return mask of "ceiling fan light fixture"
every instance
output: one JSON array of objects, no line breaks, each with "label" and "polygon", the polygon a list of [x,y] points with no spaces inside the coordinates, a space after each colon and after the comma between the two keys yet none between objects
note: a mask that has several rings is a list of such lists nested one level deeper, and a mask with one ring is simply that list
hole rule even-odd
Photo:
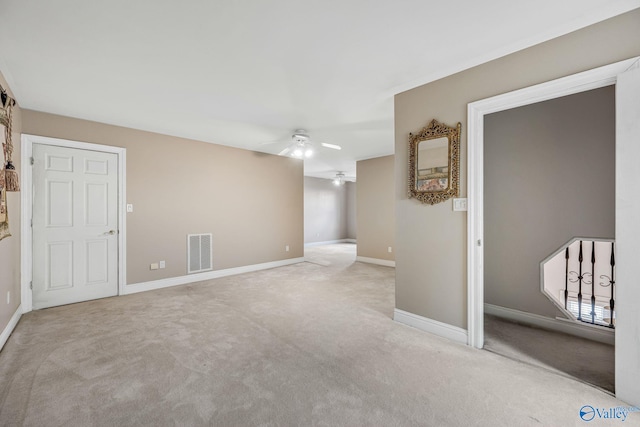
[{"label": "ceiling fan light fixture", "polygon": [[314,157],[315,153],[317,147],[336,149],[334,150],[341,150],[341,146],[335,144],[323,143],[313,143],[307,131],[303,129],[296,129],[291,136],[291,141],[289,147],[281,151],[279,155],[288,155],[291,157],[302,159]]},{"label": "ceiling fan light fixture", "polygon": [[302,129],[297,129],[292,136],[292,139],[296,141],[308,141],[310,138],[306,130]]}]

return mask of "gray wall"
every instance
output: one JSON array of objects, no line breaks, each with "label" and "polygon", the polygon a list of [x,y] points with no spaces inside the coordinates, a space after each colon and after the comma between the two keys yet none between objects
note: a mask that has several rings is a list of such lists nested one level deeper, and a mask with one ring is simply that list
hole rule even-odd
[{"label": "gray wall", "polygon": [[539,263],[572,237],[579,236],[614,238],[615,230],[615,86],[603,88],[484,116],[484,232],[485,302],[550,317],[562,315],[540,291]]},{"label": "gray wall", "polygon": [[640,55],[640,11],[638,9],[586,28],[396,95],[395,100],[395,154],[396,242],[396,305],[399,309],[465,329],[467,325],[466,240],[466,213],[452,211],[451,201],[429,207],[407,197],[408,133],[418,131],[434,118],[449,125],[462,121],[461,150],[461,198],[467,195],[467,161],[466,109],[468,103],[569,75]]},{"label": "gray wall", "polygon": [[[395,217],[394,194],[394,156],[386,156],[357,162],[357,209],[358,241],[357,256],[391,261],[395,260]],[[388,247],[392,247],[392,252],[388,253]]]},{"label": "gray wall", "polygon": [[348,235],[348,189],[347,185],[335,186],[331,179],[326,179],[310,177],[304,177],[304,244],[346,239]]}]

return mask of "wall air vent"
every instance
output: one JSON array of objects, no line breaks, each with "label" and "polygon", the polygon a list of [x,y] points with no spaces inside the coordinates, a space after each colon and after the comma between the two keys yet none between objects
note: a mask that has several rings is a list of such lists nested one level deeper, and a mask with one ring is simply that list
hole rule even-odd
[{"label": "wall air vent", "polygon": [[188,266],[188,274],[213,270],[212,253],[212,233],[206,233],[204,234],[190,234],[187,236]]}]

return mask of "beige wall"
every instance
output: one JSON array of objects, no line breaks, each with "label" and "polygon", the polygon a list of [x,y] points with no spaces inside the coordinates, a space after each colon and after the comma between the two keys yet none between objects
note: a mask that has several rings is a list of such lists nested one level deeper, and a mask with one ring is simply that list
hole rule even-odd
[{"label": "beige wall", "polygon": [[351,239],[357,239],[357,215],[356,217],[357,209],[357,186],[356,182],[346,182],[345,184],[347,192],[347,233],[346,238]]},{"label": "beige wall", "polygon": [[[11,236],[0,241],[0,332],[3,331],[21,303],[20,284],[20,229],[21,225],[20,216],[20,192],[7,192],[7,203]],[[17,104],[13,110],[12,139],[14,149],[12,161],[19,172],[21,159],[20,152],[21,110]],[[10,96],[14,97],[4,77],[0,73],[0,83]],[[7,303],[7,292],[11,293],[9,305]]]},{"label": "beige wall", "polygon": [[304,177],[304,243],[311,243],[347,239],[348,201],[348,189],[346,185],[337,186],[333,184],[332,180],[312,177]]},{"label": "beige wall", "polygon": [[[357,241],[357,256],[394,261],[395,259],[395,217],[394,194],[394,156],[392,155],[357,162],[357,180],[356,209],[358,236]],[[388,253],[388,247],[392,247],[392,252]]]},{"label": "beige wall", "polygon": [[[134,204],[134,213],[127,213],[127,284],[186,275],[186,236],[190,233],[213,233],[213,261],[215,270],[268,262],[303,256],[303,166],[300,160],[255,152],[39,112],[23,110],[23,133],[123,147],[127,149],[127,202]],[[149,264],[162,260],[166,260],[166,269],[150,271]],[[290,246],[290,252],[285,252],[285,245]]]},{"label": "beige wall", "polygon": [[[540,262],[574,236],[615,238],[615,86],[602,88],[496,113],[485,116],[484,139],[484,276],[485,302],[553,318],[564,315],[540,291]],[[560,281],[564,283],[564,262]]]},{"label": "beige wall", "polygon": [[400,94],[395,97],[395,186],[397,225],[396,243],[398,248],[396,255],[396,308],[466,329],[466,214],[452,211],[451,201],[433,206],[426,206],[406,196],[408,133],[418,131],[434,118],[451,125],[462,121],[461,156],[461,197],[466,197],[467,163],[466,109],[468,103],[640,55],[640,9],[630,12],[564,36]]}]

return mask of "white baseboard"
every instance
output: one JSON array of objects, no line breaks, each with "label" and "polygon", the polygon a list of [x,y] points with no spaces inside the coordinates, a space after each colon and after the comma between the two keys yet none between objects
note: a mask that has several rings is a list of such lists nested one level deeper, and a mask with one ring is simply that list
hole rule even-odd
[{"label": "white baseboard", "polygon": [[15,328],[22,314],[22,307],[20,304],[7,325],[0,335],[0,351],[7,341],[9,337]]},{"label": "white baseboard", "polygon": [[251,272],[279,267],[304,262],[304,257],[283,260],[264,263],[232,268],[212,271],[181,276],[151,281],[132,284],[125,286],[124,291],[121,295],[126,295],[180,285],[196,282],[210,280],[223,277]]},{"label": "white baseboard", "polygon": [[380,259],[367,257],[357,256],[355,261],[366,263],[379,265],[391,267],[395,267],[396,264],[395,261],[387,260]]},{"label": "white baseboard", "polygon": [[485,313],[510,320],[538,327],[544,329],[561,332],[572,335],[612,345],[615,343],[615,331],[611,329],[585,324],[580,324],[570,320],[558,319],[551,318],[491,304],[485,303],[484,305]]},{"label": "white baseboard", "polygon": [[314,242],[306,243],[305,242],[304,247],[309,247],[327,245],[331,244],[346,243],[356,243],[356,239],[339,239],[337,240],[333,240],[318,242]]},{"label": "white baseboard", "polygon": [[444,323],[408,312],[398,309],[394,309],[394,321],[437,335],[465,345],[468,343],[468,335],[466,330]]}]

